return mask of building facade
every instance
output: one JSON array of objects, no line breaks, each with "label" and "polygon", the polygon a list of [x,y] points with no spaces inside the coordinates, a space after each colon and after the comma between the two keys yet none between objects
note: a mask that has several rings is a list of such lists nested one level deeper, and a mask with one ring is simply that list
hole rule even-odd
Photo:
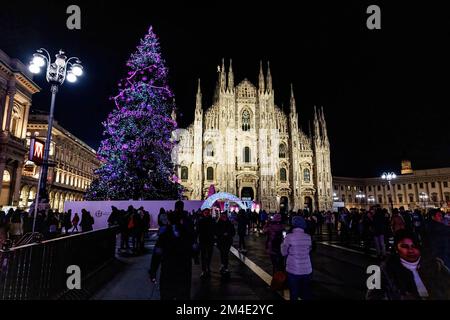
[{"label": "building facade", "polygon": [[0,188],[0,206],[18,205],[20,201],[20,191],[22,176],[22,172],[27,151],[26,142],[26,136],[29,112],[32,101],[32,95],[40,91],[40,89],[32,80],[32,76],[23,63],[16,59],[12,59],[0,50]]},{"label": "building facade", "polygon": [[179,142],[174,154],[174,159],[181,182],[185,189],[185,198],[192,200],[201,200],[207,197],[209,186],[214,185],[216,191],[230,192],[241,198],[258,201],[264,209],[272,211],[285,210],[296,210],[306,208],[324,210],[332,207],[332,177],[330,163],[330,148],[323,108],[314,112],[314,131],[312,135],[306,135],[299,126],[296,103],[291,86],[290,110],[288,115],[276,105],[269,64],[265,76],[261,63],[258,80],[258,87],[246,79],[236,85],[231,60],[228,73],[222,60],[222,66],[218,68],[218,78],[212,106],[203,110],[202,95],[199,80],[194,121],[187,129],[179,129],[176,138]]},{"label": "building facade", "polygon": [[[90,147],[61,126],[54,120],[52,134],[52,143],[50,147],[50,162],[54,164],[49,168],[48,177],[48,181],[50,203],[50,207],[61,212],[64,206],[64,201],[81,201],[87,189],[94,178],[94,172],[100,165],[100,161],[97,159],[95,150]],[[19,206],[25,208],[29,207],[35,197],[40,169],[40,167],[29,161],[26,161],[24,166],[20,191],[20,199]],[[29,146],[31,136],[35,136],[43,141],[46,141],[48,115],[32,113],[30,113],[27,129],[27,145]]]},{"label": "building facade", "polygon": [[381,178],[357,178],[333,177],[333,184],[334,200],[337,202],[343,202],[347,208],[366,208],[376,204],[386,208],[403,206],[407,209],[425,208],[434,207],[448,208],[450,205],[450,168],[442,168],[438,169],[418,170],[408,170],[409,174],[403,174],[399,175],[389,183]]}]

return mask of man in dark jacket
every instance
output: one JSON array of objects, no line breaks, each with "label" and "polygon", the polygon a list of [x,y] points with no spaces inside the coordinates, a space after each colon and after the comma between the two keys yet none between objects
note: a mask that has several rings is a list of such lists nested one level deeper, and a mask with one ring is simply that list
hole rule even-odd
[{"label": "man in dark jacket", "polygon": [[229,251],[233,242],[233,238],[235,234],[235,230],[233,225],[229,220],[226,212],[222,212],[220,216],[219,220],[216,225],[216,229],[217,243],[221,256],[221,260],[222,266],[220,272],[224,274],[229,272],[228,268],[229,260]]},{"label": "man in dark jacket", "polygon": [[443,215],[442,211],[438,210],[433,210],[431,213],[431,220],[429,220],[426,226],[426,235],[424,240],[425,250],[425,254],[428,254],[433,257],[437,257],[443,260],[444,264],[450,269],[450,227],[445,225],[443,222]]},{"label": "man in dark jacket", "polygon": [[192,233],[187,230],[185,225],[182,224],[182,216],[178,213],[173,212],[168,214],[168,226],[160,234],[155,246],[149,271],[149,275],[152,282],[156,282],[156,276],[158,268],[161,264],[160,281],[160,294],[161,300],[189,300],[191,287],[193,247],[194,242],[192,237]]},{"label": "man in dark jacket", "polygon": [[210,209],[206,209],[202,211],[202,215],[198,221],[198,225],[197,229],[201,258],[202,271],[201,278],[206,278],[210,276],[210,266],[213,252],[215,232],[215,223],[211,216]]}]

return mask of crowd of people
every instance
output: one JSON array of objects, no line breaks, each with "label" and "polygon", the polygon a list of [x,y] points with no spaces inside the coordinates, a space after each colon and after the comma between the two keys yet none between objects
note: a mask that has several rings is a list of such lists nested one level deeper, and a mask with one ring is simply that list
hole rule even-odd
[{"label": "crowd of people", "polygon": [[307,300],[312,296],[311,291],[312,267],[309,253],[312,247],[312,241],[310,233],[310,221],[303,217],[303,213],[297,216],[293,215],[269,214],[263,210],[257,213],[242,209],[236,213],[221,212],[213,216],[210,209],[189,213],[184,210],[183,201],[177,201],[174,211],[161,210],[158,216],[159,236],[154,248],[149,271],[150,279],[156,283],[157,273],[160,266],[160,294],[162,300],[185,300],[190,298],[190,290],[192,274],[192,263],[201,264],[202,273],[198,276],[206,282],[211,276],[211,263],[215,245],[219,251],[221,265],[219,271],[223,280],[227,279],[230,273],[229,266],[229,259],[230,249],[233,244],[235,235],[238,235],[238,250],[242,253],[246,252],[245,238],[252,232],[260,236],[267,234],[266,248],[273,265],[274,272],[287,270],[288,282],[293,301],[297,296]]},{"label": "crowd of people", "polygon": [[[130,205],[127,210],[120,210],[113,205],[112,208],[111,213],[107,221],[109,226],[118,226],[120,234],[120,251],[122,252],[130,250],[135,254],[140,254],[145,252],[144,240],[148,233],[150,227],[151,219],[149,212],[142,207],[137,209]],[[130,239],[131,241],[131,247],[130,244]]]},{"label": "crowd of people", "polygon": [[[304,210],[268,213],[264,209],[258,212],[242,209],[237,212],[213,212],[209,209],[187,212],[182,201],[177,201],[174,210],[167,211],[161,208],[158,217],[158,238],[153,251],[149,272],[150,280],[156,281],[158,268],[162,269],[159,276],[161,300],[185,300],[190,298],[192,263],[201,264],[201,279],[206,282],[211,276],[211,264],[215,245],[219,251],[221,264],[219,272],[223,279],[229,278],[229,253],[237,234],[236,247],[241,254],[247,253],[246,238],[250,233],[265,238],[265,249],[272,264],[273,279],[284,273],[291,300],[303,299],[307,300],[313,297],[311,286],[313,271],[311,255],[317,241],[333,241],[345,245],[359,246],[368,253],[375,248],[382,272],[382,289],[372,289],[367,292],[366,299],[450,299],[450,215],[437,208],[426,212],[418,210],[410,211],[403,208],[388,210],[375,206],[368,210],[343,208],[337,212],[324,212]],[[113,206],[108,221],[108,226],[117,226],[120,233],[120,251],[129,251],[138,254],[145,253],[144,241],[150,228],[151,216],[143,207],[137,209],[130,205],[127,210],[120,210]],[[84,209],[79,213],[51,211],[39,211],[35,223],[35,230],[49,239],[66,234],[93,230],[94,219],[90,213]],[[11,209],[6,212],[0,210],[0,246],[7,241],[15,243],[25,234],[32,231],[34,219],[32,212]]]},{"label": "crowd of people", "polygon": [[202,272],[199,277],[205,281],[211,277],[211,259],[216,245],[220,253],[221,266],[219,272],[223,277],[229,274],[229,251],[237,234],[236,246],[241,254],[247,253],[246,238],[250,233],[266,237],[265,245],[268,258],[272,263],[274,277],[279,272],[286,274],[287,285],[292,300],[313,298],[311,286],[313,270],[311,256],[316,240],[333,240],[345,244],[361,245],[369,254],[370,248],[375,248],[383,273],[384,291],[370,291],[366,297],[370,299],[392,299],[415,298],[422,299],[449,298],[449,243],[450,239],[448,215],[438,209],[424,213],[418,210],[410,211],[403,208],[394,209],[392,213],[380,207],[373,207],[368,210],[343,209],[338,212],[315,212],[311,213],[307,210],[283,213],[252,212],[244,210],[229,213],[221,212],[215,217],[209,209],[190,213],[183,210],[183,203],[179,201],[174,211],[161,210],[158,217],[159,237],[155,247],[149,272],[152,281],[156,281],[157,270],[161,265],[160,286],[162,299],[189,299],[192,273],[192,262],[201,264]]},{"label": "crowd of people", "polygon": [[34,220],[34,211],[29,212],[24,210],[11,208],[6,212],[0,210],[0,248],[7,244],[12,246],[18,243],[23,236],[33,231],[33,224],[35,224],[34,231],[40,233],[44,239],[51,239],[69,234],[69,233],[84,232],[93,230],[94,219],[90,213],[83,209],[80,217],[78,213],[72,214],[71,210],[63,212],[54,211],[50,209],[46,210],[38,210],[36,218]]}]

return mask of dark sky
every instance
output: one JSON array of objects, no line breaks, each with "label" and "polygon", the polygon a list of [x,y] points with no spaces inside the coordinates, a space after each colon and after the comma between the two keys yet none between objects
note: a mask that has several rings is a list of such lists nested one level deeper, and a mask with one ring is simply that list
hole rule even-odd
[{"label": "dark sky", "polygon": [[[54,52],[61,48],[82,59],[86,73],[78,84],[65,84],[58,95],[55,115],[59,123],[92,146],[97,149],[103,131],[101,123],[113,107],[108,98],[116,93],[118,80],[126,74],[125,62],[151,24],[160,38],[162,49],[170,71],[170,80],[181,116],[180,125],[187,126],[193,119],[197,78],[201,77],[205,104],[209,107],[216,77],[216,67],[223,57],[232,58],[237,83],[246,77],[256,85],[260,59],[270,60],[278,105],[284,104],[286,110],[289,102],[289,82],[294,84],[300,122],[306,131],[314,105],[324,106],[332,150],[332,169],[335,176],[375,176],[386,170],[399,171],[401,158],[410,158],[414,169],[450,167],[449,98],[450,54],[449,50],[450,28],[446,10],[436,5],[402,3],[397,5],[372,1],[344,1],[340,4],[316,3],[314,7],[279,2],[246,4],[223,2],[206,6],[174,3],[155,7],[156,2],[127,0],[122,2],[110,1],[43,1],[2,3],[0,14],[0,49],[27,64],[35,49],[42,47]],[[69,31],[66,27],[66,7],[77,3],[82,9],[82,31]],[[366,29],[366,7],[371,4],[379,4],[382,12],[382,30]],[[34,108],[48,109],[50,95],[44,76],[40,75],[34,79],[44,90],[33,98]]]}]

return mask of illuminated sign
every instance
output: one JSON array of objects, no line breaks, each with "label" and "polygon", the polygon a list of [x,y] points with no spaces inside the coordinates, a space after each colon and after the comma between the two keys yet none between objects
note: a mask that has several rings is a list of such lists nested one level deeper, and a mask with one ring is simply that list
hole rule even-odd
[{"label": "illuminated sign", "polygon": [[44,153],[45,143],[35,138],[31,139],[30,147],[29,160],[32,161],[37,164],[42,164],[44,157]]}]

